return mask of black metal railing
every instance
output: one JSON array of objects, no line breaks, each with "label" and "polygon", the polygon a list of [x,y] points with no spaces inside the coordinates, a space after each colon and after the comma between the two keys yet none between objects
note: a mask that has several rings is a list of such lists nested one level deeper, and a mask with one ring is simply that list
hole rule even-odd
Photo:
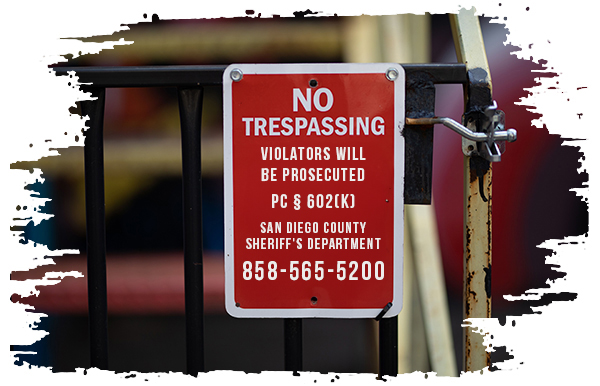
[{"label": "black metal railing", "polygon": [[[86,220],[91,368],[108,369],[108,350],[104,175],[103,141],[103,120],[106,88],[119,87],[177,87],[178,91],[182,145],[185,291],[187,373],[194,376],[204,371],[204,333],[202,239],[201,150],[200,129],[202,114],[203,86],[222,85],[222,76],[226,66],[203,66],[90,67],[54,67],[56,75],[65,75],[74,70],[85,91],[91,92],[95,100],[81,102],[82,114],[90,117],[85,135],[85,178]],[[466,68],[464,64],[412,64],[403,66],[406,74],[406,117],[411,118],[434,117],[435,84],[468,84]],[[433,126],[416,126],[406,125],[403,134],[405,138],[405,181],[404,204],[431,204],[431,194],[433,142]],[[379,320],[379,374],[396,376],[398,369],[397,338],[398,316]],[[285,370],[297,372],[302,370],[302,318],[284,319],[284,356]]]}]

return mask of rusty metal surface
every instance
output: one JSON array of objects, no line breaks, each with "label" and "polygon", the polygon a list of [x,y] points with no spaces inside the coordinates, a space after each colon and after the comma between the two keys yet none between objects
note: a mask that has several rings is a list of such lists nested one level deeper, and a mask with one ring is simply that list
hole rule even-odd
[{"label": "rusty metal surface", "polygon": [[[463,319],[474,318],[491,318],[492,217],[492,169],[489,161],[477,156],[465,156],[464,161],[464,268]],[[466,63],[469,84],[465,88],[465,118],[463,122],[471,131],[481,131],[480,119],[485,107],[492,104],[492,82],[478,19],[473,8],[469,11],[462,9],[458,15],[450,15],[452,30],[459,62]],[[490,353],[483,344],[483,336],[469,327],[463,329],[464,363],[463,370],[468,371],[477,371],[491,366]]]},{"label": "rusty metal surface", "polygon": [[[404,204],[431,204],[433,157],[433,123],[425,125],[405,125],[403,132],[405,139],[405,181]],[[430,65],[403,65],[406,72],[406,91],[405,112],[407,118],[431,118],[435,116],[435,84],[460,83],[466,84],[467,77],[466,72],[466,66],[462,64],[432,64]]]},{"label": "rusty metal surface", "polygon": [[[464,156],[464,292],[463,296],[464,306],[463,319],[474,318],[491,318],[491,292],[492,232],[492,171],[490,166],[481,178],[476,175],[476,168],[472,166],[474,157]],[[464,331],[464,352],[465,356],[464,371],[471,371],[480,370],[491,365],[490,353],[485,351],[483,344],[483,336],[468,326]],[[481,160],[480,162],[489,164],[486,160]],[[481,184],[484,189],[479,189]]]},{"label": "rusty metal surface", "polygon": [[[405,181],[404,204],[431,204],[431,198],[433,157],[433,125],[405,125],[403,132],[405,139]],[[434,116],[435,102],[435,84],[430,72],[413,72],[406,80],[406,97],[405,108],[407,118],[430,118]]]}]

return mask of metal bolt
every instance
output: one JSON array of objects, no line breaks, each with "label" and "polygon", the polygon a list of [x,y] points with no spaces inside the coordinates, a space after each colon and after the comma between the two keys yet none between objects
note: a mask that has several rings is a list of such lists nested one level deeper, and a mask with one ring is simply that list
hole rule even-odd
[{"label": "metal bolt", "polygon": [[243,74],[241,70],[236,68],[232,70],[230,74],[231,79],[235,82],[238,82],[242,80],[243,76]]},{"label": "metal bolt", "polygon": [[507,130],[507,138],[508,142],[512,142],[516,141],[517,137],[517,132],[516,130],[511,128]]},{"label": "metal bolt", "polygon": [[391,68],[386,71],[386,78],[391,81],[395,81],[398,78],[399,74],[398,70],[395,68]]}]

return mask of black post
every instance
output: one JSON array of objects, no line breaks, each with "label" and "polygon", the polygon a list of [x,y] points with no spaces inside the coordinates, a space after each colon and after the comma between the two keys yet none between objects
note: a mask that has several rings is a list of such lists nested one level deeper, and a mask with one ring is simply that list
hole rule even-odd
[{"label": "black post", "polygon": [[284,321],[284,349],[285,371],[293,371],[293,375],[299,375],[298,372],[302,370],[302,354],[303,350],[302,343],[302,319],[298,318],[286,318]]},{"label": "black post", "polygon": [[201,207],[202,203],[201,188],[201,126],[203,87],[178,89],[180,119],[182,139],[183,200],[184,228],[185,309],[186,317],[186,340],[187,374],[195,376],[200,372],[204,372],[204,338],[203,285],[202,236],[202,218]]},{"label": "black post", "polygon": [[85,175],[86,221],[87,254],[88,311],[90,334],[90,344],[91,366],[104,370],[108,369],[107,287],[106,272],[105,212],[104,179],[103,138],[103,121],[105,101],[105,88],[92,88],[92,96],[98,98],[93,101],[81,101],[82,114],[90,117],[87,123],[89,128],[85,133],[84,151]]},{"label": "black post", "polygon": [[[433,125],[405,125],[403,132],[405,140],[405,175],[404,204],[431,204],[433,157],[433,140],[434,132]],[[407,118],[429,118],[434,117],[435,101],[435,76],[429,72],[413,70],[406,79],[406,91],[405,110]]]},{"label": "black post", "polygon": [[398,372],[398,317],[396,316],[389,318],[382,318],[379,322],[379,376],[381,377],[385,375],[392,376],[396,376]]}]

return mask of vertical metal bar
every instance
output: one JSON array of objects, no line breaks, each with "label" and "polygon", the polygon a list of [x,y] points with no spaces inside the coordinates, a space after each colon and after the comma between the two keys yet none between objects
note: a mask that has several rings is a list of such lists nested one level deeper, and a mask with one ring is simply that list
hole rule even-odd
[{"label": "vertical metal bar", "polygon": [[85,133],[84,152],[85,178],[86,218],[88,300],[90,337],[91,367],[108,370],[107,286],[106,269],[105,213],[103,134],[103,123],[105,99],[105,88],[91,88],[92,96],[98,99],[91,101],[81,101],[82,114],[90,117],[88,123],[89,128]]},{"label": "vertical metal bar", "polygon": [[379,322],[379,376],[381,377],[385,375],[392,376],[396,376],[398,373],[398,315],[390,318],[382,318]]},{"label": "vertical metal bar", "polygon": [[[405,154],[405,173],[404,204],[431,204],[433,153],[433,125],[406,125],[403,132],[406,141]],[[407,118],[429,118],[435,116],[435,86],[432,76],[427,72],[414,71],[406,80],[406,94],[405,109]],[[403,335],[400,340],[405,346],[411,342],[415,331],[415,321],[422,316],[419,314],[421,307],[412,299],[419,299],[417,282],[420,277],[416,276],[407,280],[404,287],[408,290],[404,297],[409,315],[402,315],[401,320],[409,322],[410,326],[402,328],[400,332],[412,331],[412,335]],[[405,252],[409,246],[409,254],[405,256],[405,275],[414,275],[415,271],[413,267],[416,263],[412,248],[411,241],[405,238]],[[409,363],[404,363],[400,368],[404,372],[420,369],[417,351],[411,349],[410,353],[411,357]],[[413,232],[406,216],[408,205],[405,205],[405,236]],[[403,354],[407,352],[407,348],[403,347],[401,351]]]},{"label": "vertical metal bar", "polygon": [[[491,280],[492,238],[492,171],[491,164],[481,157],[464,155],[464,266],[463,319],[472,318],[491,318]],[[468,75],[468,86],[465,90],[465,116],[480,114],[481,109],[492,104],[492,83],[479,21],[473,8],[469,11],[462,9],[458,15],[450,15],[451,22],[458,60],[466,64]],[[476,371],[491,366],[490,352],[486,352],[482,335],[473,331],[471,327],[467,327],[463,330],[464,338],[464,371]],[[474,125],[466,127],[474,131],[481,130]]]},{"label": "vertical metal bar", "polygon": [[302,319],[298,318],[286,318],[284,321],[284,367],[285,371],[293,371],[293,375],[299,375],[298,372],[302,371],[303,363],[303,344],[302,323]]},{"label": "vertical metal bar", "polygon": [[[433,140],[434,134],[433,125],[406,125],[403,132],[405,139],[405,175],[404,204],[431,204],[433,157]],[[405,109],[407,118],[430,118],[435,116],[435,85],[431,74],[424,72],[415,72],[406,78],[406,94]]]},{"label": "vertical metal bar", "polygon": [[201,125],[203,88],[179,88],[178,92],[182,145],[183,195],[184,237],[185,303],[186,323],[186,342],[187,374],[195,376],[200,372],[204,372],[204,321],[203,298],[202,221],[201,207],[202,203],[201,186]]}]

